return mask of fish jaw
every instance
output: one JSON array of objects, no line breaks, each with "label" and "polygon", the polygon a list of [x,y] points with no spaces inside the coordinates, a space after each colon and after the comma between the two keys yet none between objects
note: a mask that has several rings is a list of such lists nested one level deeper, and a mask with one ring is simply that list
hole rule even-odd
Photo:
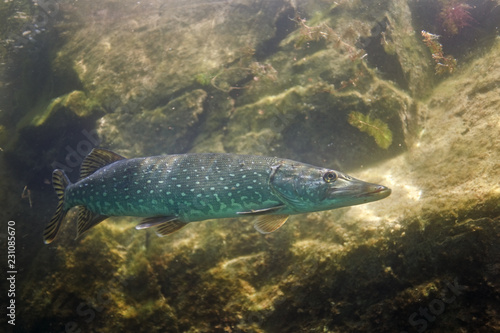
[{"label": "fish jaw", "polygon": [[343,183],[342,186],[333,186],[328,189],[325,200],[328,201],[332,201],[333,204],[338,206],[333,208],[362,204],[380,200],[387,197],[392,193],[391,189],[385,186],[377,184],[365,182],[355,178],[349,177],[346,179],[339,179],[338,181]]},{"label": "fish jaw", "polygon": [[[327,210],[345,207],[368,203],[380,200],[388,197],[391,193],[391,189],[385,186],[367,182],[339,173],[339,177],[334,184],[322,185],[318,187],[318,192],[324,192],[320,202],[316,202],[316,211],[323,210]],[[322,191],[321,187],[325,188]]]}]

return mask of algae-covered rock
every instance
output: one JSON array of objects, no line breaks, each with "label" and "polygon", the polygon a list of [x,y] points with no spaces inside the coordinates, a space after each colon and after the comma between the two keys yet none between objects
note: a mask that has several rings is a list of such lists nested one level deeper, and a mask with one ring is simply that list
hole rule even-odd
[{"label": "algae-covered rock", "polygon": [[[93,146],[99,144],[99,139],[95,136],[88,141],[95,120],[103,115],[103,110],[93,99],[81,91],[73,91],[45,103],[41,102],[21,119],[14,128],[10,128],[7,142],[3,148],[8,168],[30,188],[39,188],[45,186],[50,178],[50,169],[54,167],[63,168],[70,172],[81,163],[83,156],[89,153]],[[78,160],[73,157],[76,153]],[[14,130],[15,135],[10,134]]]},{"label": "algae-covered rock", "polygon": [[[260,154],[270,154],[306,160],[314,164],[340,165],[344,168],[357,167],[361,164],[373,162],[370,158],[375,150],[378,157],[398,154],[406,144],[407,124],[402,121],[411,113],[412,103],[411,99],[403,93],[384,83],[375,80],[365,94],[355,91],[336,91],[333,86],[320,83],[294,87],[278,95],[265,97],[255,103],[237,107],[227,125],[225,146],[228,151],[243,152],[250,146],[261,147]],[[375,140],[367,135],[362,135],[356,127],[349,125],[349,114],[354,111],[359,112],[368,112],[373,116],[388,123],[388,129],[393,133],[393,140],[396,144],[382,148],[378,146]],[[357,142],[356,147],[352,147],[348,142]],[[246,133],[243,129],[250,129],[252,133]]]},{"label": "algae-covered rock", "polygon": [[[278,232],[263,236],[254,231],[249,219],[212,221],[193,224],[165,238],[158,238],[149,232],[135,231],[131,219],[117,224],[117,219],[103,222],[76,244],[65,232],[56,253],[63,261],[57,268],[86,276],[89,265],[95,267],[94,280],[81,283],[73,274],[61,279],[44,278],[46,288],[26,309],[35,317],[43,315],[34,309],[41,306],[53,325],[60,326],[68,320],[76,320],[78,327],[109,331],[109,317],[114,324],[178,332],[240,332],[311,331],[415,331],[426,327],[441,333],[465,324],[477,328],[498,327],[498,319],[494,316],[499,285],[496,281],[498,261],[497,239],[500,233],[498,215],[500,211],[498,182],[490,181],[500,177],[498,168],[490,162],[500,159],[496,137],[483,138],[498,121],[498,100],[496,48],[443,83],[420,110],[427,112],[420,137],[410,146],[408,152],[354,175],[388,185],[394,190],[392,196],[380,202],[323,213],[294,216]],[[93,311],[96,319],[88,323],[76,313],[79,303],[85,303],[84,310]],[[59,300],[57,295],[78,294],[78,299]],[[422,313],[425,309],[434,315],[432,322]],[[40,302],[48,291],[51,302]],[[105,286],[106,299],[97,292]],[[61,309],[48,304],[66,304]],[[157,321],[157,315],[165,316],[164,321]],[[260,118],[247,118],[258,123]],[[56,286],[49,281],[60,281]]]},{"label": "algae-covered rock", "polygon": [[[408,8],[387,3],[359,8],[342,3],[328,15],[318,10],[319,3],[276,1],[272,3],[237,1],[232,6],[193,4],[183,20],[197,23],[184,26],[175,14],[185,7],[174,2],[160,5],[158,13],[153,6],[134,6],[134,17],[122,18],[132,4],[125,3],[118,7],[111,3],[99,4],[93,15],[95,24],[82,24],[54,60],[60,66],[71,66],[84,86],[110,113],[100,121],[99,130],[104,146],[120,148],[141,141],[136,139],[146,128],[176,138],[161,147],[154,145],[124,149],[140,155],[169,151],[181,152],[187,149],[201,150],[190,142],[204,145],[209,150],[272,154],[307,160],[312,163],[341,164],[345,167],[374,162],[368,156],[374,151],[388,157],[398,153],[405,148],[407,128],[416,125],[414,104],[408,94],[420,93],[412,85],[420,85],[424,78],[408,75],[401,78],[405,83],[398,87],[381,81],[378,75],[361,61],[366,49],[369,57],[378,50],[368,50],[388,27],[378,23],[392,14],[400,19],[390,27],[402,34],[399,24],[409,17]],[[167,110],[159,111],[168,99],[186,91],[195,91],[201,85],[211,98],[202,106],[208,109],[200,125],[201,133],[190,133],[190,138],[180,140],[184,134],[170,133],[143,123],[160,111],[167,116]],[[376,143],[348,126],[348,114],[353,111],[367,113],[368,108],[372,117],[388,123],[396,144],[381,152]],[[87,5],[78,4],[67,12],[78,20],[79,12],[85,12]],[[397,54],[406,52],[410,43],[400,46],[399,39],[395,38]],[[355,150],[340,148],[350,141],[360,141]],[[403,68],[415,68],[414,61],[405,58]],[[294,13],[311,14],[311,23],[299,15],[293,19]],[[93,39],[92,48],[79,47],[89,38]],[[218,16],[217,29],[212,28],[211,15]],[[253,126],[248,124],[248,118],[262,118]],[[254,18],[250,22],[238,20],[241,15]],[[311,146],[317,147],[317,155],[308,155]],[[298,133],[302,140],[289,140]],[[227,27],[233,34],[223,33]],[[222,49],[218,45],[230,45]],[[249,151],[244,147],[256,147]]]},{"label": "algae-covered rock", "polygon": [[57,123],[58,120],[50,119],[58,116],[58,113],[64,112],[68,112],[79,118],[84,119],[94,116],[99,110],[99,105],[93,100],[87,97],[85,93],[81,91],[74,91],[54,99],[53,99],[45,109],[40,110],[34,109],[33,112],[29,113],[19,122],[18,126],[20,129],[26,126],[33,126],[35,127],[48,126],[52,123]]},{"label": "algae-covered rock", "polygon": [[99,120],[98,132],[105,145],[126,151],[128,155],[139,155],[146,151],[150,154],[180,153],[189,148],[196,135],[196,129],[201,116],[204,111],[204,102],[207,96],[205,91],[198,89],[189,92],[177,98],[170,101],[165,105],[152,110],[147,110],[131,112],[124,111],[108,114]]},{"label": "algae-covered rock", "polygon": [[[255,1],[241,0],[228,3],[184,3],[176,1],[156,2],[145,4],[134,1],[123,1],[119,3],[94,1],[83,4],[77,3],[68,8],[69,14],[82,23],[82,27],[76,30],[70,41],[64,47],[57,57],[70,58],[83,86],[102,102],[111,105],[118,99],[122,104],[140,98],[143,106],[149,109],[158,106],[158,102],[171,95],[183,90],[193,84],[193,79],[203,73],[217,72],[224,66],[238,60],[243,54],[243,50],[256,47],[257,43],[273,35],[275,17],[290,4],[286,1]],[[90,45],[83,49],[81,45]]]},{"label": "algae-covered rock", "polygon": [[[86,2],[68,7],[66,15],[83,16],[56,57],[58,68],[73,67],[84,88],[47,103],[28,119],[16,147],[19,156],[48,169],[46,159],[35,160],[38,147],[77,147],[78,142],[66,141],[61,129],[90,115],[104,146],[131,157],[165,153],[218,151],[277,155],[324,166],[350,168],[349,173],[360,179],[390,186],[393,195],[379,202],[325,212],[292,216],[280,230],[266,236],[254,231],[250,217],[193,223],[167,237],[159,238],[150,230],[134,230],[139,218],[112,217],[96,226],[80,239],[74,240],[76,211],[70,212],[55,243],[42,247],[42,227],[57,205],[52,191],[33,191],[34,206],[18,229],[34,244],[23,248],[23,272],[19,289],[19,330],[55,331],[272,332],[410,332],[430,330],[441,332],[468,330],[485,332],[498,329],[499,266],[500,158],[498,129],[500,44],[497,38],[490,47],[473,54],[457,71],[434,87],[433,60],[425,52],[418,33],[407,29],[415,18],[409,6],[400,1],[339,1],[325,5],[325,1],[246,1],[179,3]],[[392,132],[392,143],[385,150],[376,143],[376,133],[362,132],[359,120]],[[2,196],[11,203],[20,181],[16,179]],[[36,178],[48,179],[50,172],[39,173]],[[9,206],[5,212],[21,219]]]}]

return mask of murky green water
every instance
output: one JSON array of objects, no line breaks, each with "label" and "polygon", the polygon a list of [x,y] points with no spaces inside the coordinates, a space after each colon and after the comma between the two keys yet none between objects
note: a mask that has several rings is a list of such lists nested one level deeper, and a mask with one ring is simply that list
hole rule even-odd
[{"label": "murky green water", "polygon": [[[500,2],[491,0],[363,1],[290,0],[178,1],[112,1],[17,0],[0,2],[0,170],[2,182],[0,220],[1,273],[2,329],[9,332],[487,332],[500,331],[498,311],[500,260],[499,236],[500,196],[500,59]],[[277,231],[264,235],[254,230],[254,218],[247,216],[193,223],[161,239],[151,230],[135,230],[139,217],[111,217],[76,239],[78,210],[70,210],[55,241],[45,246],[42,235],[59,202],[52,185],[52,170],[63,169],[72,183],[78,181],[82,160],[96,147],[108,149],[128,158],[158,155],[208,152],[276,156],[336,170],[393,189],[389,198],[357,206],[293,216]]]}]

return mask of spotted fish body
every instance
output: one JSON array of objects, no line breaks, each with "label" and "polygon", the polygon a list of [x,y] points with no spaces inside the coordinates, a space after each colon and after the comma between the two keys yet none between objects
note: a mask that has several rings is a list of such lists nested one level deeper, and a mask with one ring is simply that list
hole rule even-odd
[{"label": "spotted fish body", "polygon": [[81,180],[67,189],[67,199],[66,208],[78,205],[82,205],[99,214],[113,216],[127,215],[136,216],[179,216],[183,222],[201,221],[208,218],[221,218],[235,216],[236,212],[276,205],[280,203],[270,192],[268,181],[271,170],[269,166],[273,164],[273,158],[262,158],[256,159],[251,156],[243,156],[224,154],[187,154],[185,155],[171,155],[121,160],[100,169],[90,176]]},{"label": "spotted fish body", "polygon": [[56,213],[45,229],[44,239],[47,244],[55,238],[65,214],[72,207],[79,206],[78,229],[79,235],[110,216],[136,216],[144,218],[136,229],[155,227],[159,235],[166,235],[179,229],[191,222],[215,218],[237,217],[244,215],[254,215],[259,217],[255,227],[262,233],[273,232],[284,223],[289,215],[330,209],[378,200],[388,196],[391,190],[381,185],[366,183],[336,171],[317,167],[290,160],[273,157],[213,153],[172,155],[128,159],[104,149],[94,149],[82,164],[80,180],[72,185],[62,170],[54,170],[53,184],[60,201]]}]

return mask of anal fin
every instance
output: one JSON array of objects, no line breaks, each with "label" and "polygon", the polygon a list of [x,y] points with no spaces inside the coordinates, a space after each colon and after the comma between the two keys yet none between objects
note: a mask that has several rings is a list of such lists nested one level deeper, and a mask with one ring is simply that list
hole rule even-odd
[{"label": "anal fin", "polygon": [[78,211],[77,234],[77,238],[81,237],[80,236],[91,228],[108,218],[108,216],[98,214],[94,213],[83,206],[80,206]]},{"label": "anal fin", "polygon": [[258,217],[254,225],[255,229],[261,233],[264,234],[272,233],[273,232],[282,226],[287,220],[289,216],[290,215],[264,215]]}]

